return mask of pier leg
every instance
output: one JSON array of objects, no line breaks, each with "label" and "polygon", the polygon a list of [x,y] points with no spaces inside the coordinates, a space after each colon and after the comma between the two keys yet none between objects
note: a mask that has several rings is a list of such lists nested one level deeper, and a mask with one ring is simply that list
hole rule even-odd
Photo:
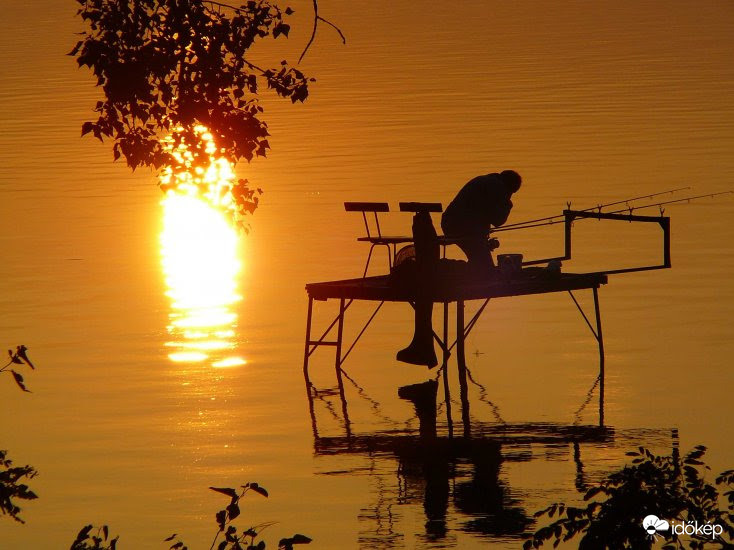
[{"label": "pier leg", "polygon": [[314,441],[318,441],[318,431],[314,405],[313,386],[310,380],[308,368],[310,353],[310,343],[312,319],[313,307],[313,299],[310,295],[309,297],[307,317],[304,357],[303,370],[309,405],[309,409],[312,425],[312,429],[314,437]]},{"label": "pier leg", "polygon": [[338,385],[339,392],[342,404],[342,410],[347,437],[351,437],[351,429],[349,420],[341,367],[341,349],[343,337],[343,330],[345,310],[345,299],[341,297],[337,329],[337,339],[335,344],[336,348],[335,357],[335,369]]},{"label": "pier leg", "polygon": [[594,286],[593,293],[595,310],[596,324],[596,334],[599,350],[599,425],[604,427],[604,404],[605,382],[605,357],[602,327],[598,294],[598,288]]},{"label": "pier leg", "polygon": [[449,355],[447,343],[448,343],[448,302],[443,302],[443,336],[442,355],[442,364],[444,391],[445,402],[448,433],[449,439],[453,438],[453,425],[451,409],[451,403],[449,382],[448,375],[448,363]]},{"label": "pier leg", "polygon": [[471,437],[471,431],[469,410],[468,391],[465,356],[465,338],[464,315],[464,300],[457,300],[457,338],[456,342],[457,352],[457,361],[461,403],[462,405],[462,418],[464,437],[467,438]]},{"label": "pier leg", "polygon": [[310,381],[308,373],[308,366],[310,354],[310,345],[311,329],[312,319],[313,303],[313,299],[310,295],[309,298],[307,314],[306,334],[305,341],[305,345],[303,369],[304,375],[306,382],[308,388],[310,388]]}]

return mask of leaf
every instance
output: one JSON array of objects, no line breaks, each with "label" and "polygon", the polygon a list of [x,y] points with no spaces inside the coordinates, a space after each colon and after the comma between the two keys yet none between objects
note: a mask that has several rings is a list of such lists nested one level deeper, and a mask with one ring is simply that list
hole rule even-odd
[{"label": "leaf", "polygon": [[300,534],[296,534],[291,538],[291,542],[294,544],[308,544],[313,541],[312,540],[312,539],[304,535]]},{"label": "leaf", "polygon": [[70,52],[65,55],[74,56],[75,56],[81,47],[83,43],[83,41],[78,41]]},{"label": "leaf", "polygon": [[35,367],[27,356],[27,352],[28,348],[24,345],[21,345],[16,347],[16,355],[26,363],[30,367],[35,370]]},{"label": "leaf", "polygon": [[107,540],[108,538],[109,532],[108,527],[107,525],[103,525],[102,530],[104,538],[104,540]]},{"label": "leaf", "polygon": [[287,37],[289,33],[290,29],[290,25],[289,25],[282,23],[280,24],[275,26],[273,30],[273,35],[276,39],[281,33]]},{"label": "leaf", "polygon": [[83,123],[81,132],[81,136],[83,136],[92,131],[94,127],[94,123],[88,121]]},{"label": "leaf", "polygon": [[237,498],[238,496],[237,492],[234,489],[230,488],[226,488],[208,487],[212,490],[228,496],[232,498]]},{"label": "leaf", "polygon": [[266,489],[262,487],[259,486],[258,483],[249,483],[249,488],[260,494],[265,497],[268,497],[269,495]]},{"label": "leaf", "polygon": [[216,513],[215,517],[216,521],[219,526],[220,530],[223,530],[226,520],[226,511],[224,510],[220,510],[220,511]]},{"label": "leaf", "polygon": [[30,390],[27,389],[24,383],[24,381],[22,375],[13,370],[11,370],[11,372],[18,386],[24,391],[30,393]]},{"label": "leaf", "polygon": [[87,539],[90,531],[92,530],[93,526],[94,525],[89,524],[82,528],[79,532],[77,536],[76,541],[79,542],[83,541]]},{"label": "leaf", "polygon": [[172,540],[176,538],[177,534],[175,533],[173,534],[165,539],[164,538],[164,542],[167,542]]},{"label": "leaf", "polygon": [[236,501],[234,501],[226,508],[229,520],[231,521],[233,520],[240,515],[240,510],[238,505]]}]

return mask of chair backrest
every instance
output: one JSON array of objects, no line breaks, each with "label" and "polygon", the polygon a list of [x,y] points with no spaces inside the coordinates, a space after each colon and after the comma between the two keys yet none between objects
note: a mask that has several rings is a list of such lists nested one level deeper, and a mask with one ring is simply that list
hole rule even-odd
[{"label": "chair backrest", "polygon": [[413,202],[400,202],[399,207],[401,212],[411,212],[415,213],[420,212],[441,212],[443,211],[441,203]]},{"label": "chair backrest", "polygon": [[[389,204],[385,202],[344,202],[345,211],[350,212],[361,212],[363,217],[364,223],[368,239],[374,236],[381,237],[381,230],[378,216],[378,212],[389,212]],[[372,213],[374,217],[374,221],[377,235],[372,235],[367,216],[368,211]]]}]

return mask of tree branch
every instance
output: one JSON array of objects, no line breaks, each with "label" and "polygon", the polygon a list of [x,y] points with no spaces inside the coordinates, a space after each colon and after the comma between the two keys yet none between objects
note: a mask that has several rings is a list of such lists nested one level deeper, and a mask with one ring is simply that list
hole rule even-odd
[{"label": "tree branch", "polygon": [[318,15],[317,19],[327,24],[337,31],[342,40],[343,44],[346,44],[346,40],[345,36],[338,26],[326,19]]},{"label": "tree branch", "polygon": [[346,44],[346,39],[343,33],[336,25],[322,17],[318,13],[318,5],[317,0],[313,0],[313,4],[314,16],[312,32],[308,42],[298,60],[299,65],[315,39],[319,20],[327,24],[336,30],[342,39],[343,44]]}]

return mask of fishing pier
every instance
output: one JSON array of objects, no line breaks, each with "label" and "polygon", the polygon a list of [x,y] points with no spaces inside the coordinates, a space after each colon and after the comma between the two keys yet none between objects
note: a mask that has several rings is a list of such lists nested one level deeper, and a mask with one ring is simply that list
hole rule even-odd
[{"label": "fishing pier", "polygon": [[[398,285],[390,275],[366,276],[375,247],[385,247],[388,263],[391,270],[399,256],[398,245],[410,246],[413,237],[382,235],[378,214],[389,212],[388,203],[360,202],[345,202],[345,211],[362,213],[367,235],[357,239],[370,245],[363,276],[350,279],[310,283],[306,285],[308,300],[303,367],[303,371],[312,408],[309,360],[316,351],[325,347],[334,349],[334,366],[338,391],[342,401],[342,413],[349,436],[349,422],[344,393],[344,363],[386,302],[402,302],[414,306],[419,296],[442,306],[442,322],[432,336],[442,352],[439,362],[445,396],[446,422],[450,438],[454,431],[448,374],[450,358],[454,355],[458,375],[463,436],[470,437],[472,429],[469,420],[469,410],[465,342],[491,300],[538,294],[567,293],[591,332],[598,348],[599,427],[604,425],[605,358],[599,288],[608,283],[608,275],[671,268],[670,218],[664,215],[662,205],[714,195],[704,195],[641,206],[632,206],[631,202],[685,189],[681,188],[580,210],[568,208],[559,215],[508,225],[492,230],[491,237],[497,233],[559,223],[564,223],[563,253],[554,257],[522,261],[522,266],[485,281],[473,280],[438,280],[419,291],[416,285]],[[658,224],[662,231],[662,257],[660,262],[648,265],[583,273],[564,272],[550,267],[572,259],[572,232],[575,222],[586,219]],[[375,304],[374,310],[350,343],[344,342],[344,328],[349,307],[358,300]],[[318,334],[312,325],[315,302],[337,301],[338,308],[330,323]],[[401,212],[441,212],[440,203],[400,203]],[[589,290],[593,297],[594,312],[589,314],[582,308],[574,293]],[[660,214],[655,216],[637,215],[634,210],[658,206]],[[451,307],[455,308],[454,336],[450,338],[449,313]],[[472,314],[466,315],[466,303],[478,300],[479,306]],[[439,236],[438,240],[444,250],[456,241]],[[609,206],[626,204],[623,210],[602,211]]]}]

